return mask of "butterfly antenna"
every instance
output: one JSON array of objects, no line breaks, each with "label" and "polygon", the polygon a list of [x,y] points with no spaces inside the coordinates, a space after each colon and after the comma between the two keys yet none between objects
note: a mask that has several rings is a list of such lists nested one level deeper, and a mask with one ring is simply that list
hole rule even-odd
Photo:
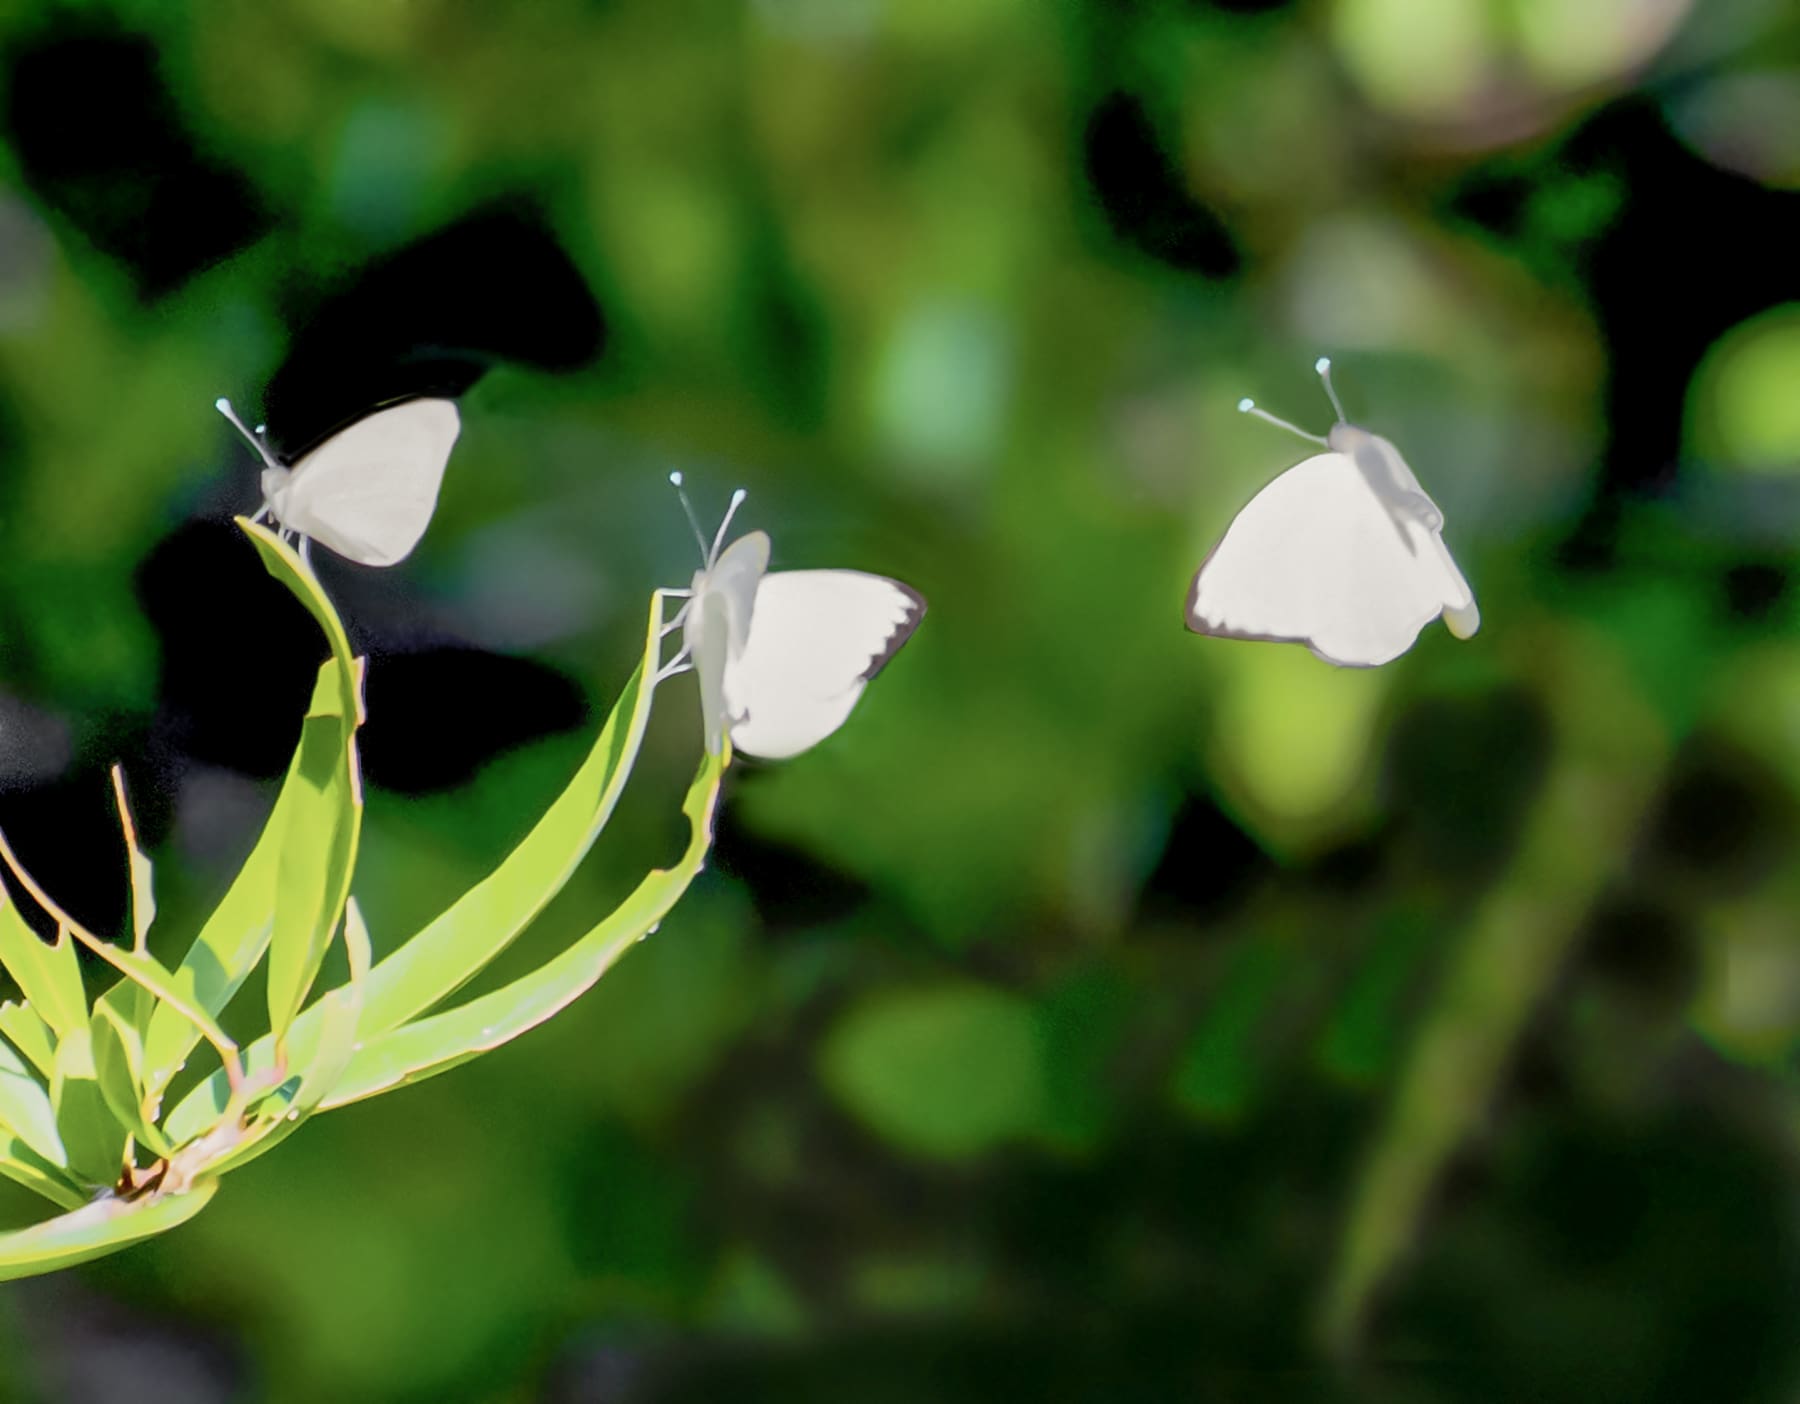
[{"label": "butterfly antenna", "polygon": [[717,559],[726,531],[736,511],[747,496],[747,489],[739,488],[734,491],[726,513],[716,533],[708,559],[709,566]]},{"label": "butterfly antenna", "polygon": [[266,465],[271,467],[278,466],[275,462],[261,438],[246,427],[237,415],[226,397],[220,397],[215,402],[215,407],[237,430],[253,448]]},{"label": "butterfly antenna", "polygon": [[705,535],[684,488],[684,478],[680,470],[669,473],[669,481],[675,489],[681,505],[693,531],[704,562],[710,564]]},{"label": "butterfly antenna", "polygon": [[1238,402],[1238,412],[1252,415],[1310,442],[1328,446],[1328,441],[1325,437],[1313,434],[1298,427],[1290,422],[1275,416],[1257,406],[1251,398],[1246,397]]},{"label": "butterfly antenna", "polygon": [[1321,355],[1315,363],[1315,370],[1321,380],[1340,423],[1347,422],[1347,417],[1344,412],[1331,378],[1331,359]]}]

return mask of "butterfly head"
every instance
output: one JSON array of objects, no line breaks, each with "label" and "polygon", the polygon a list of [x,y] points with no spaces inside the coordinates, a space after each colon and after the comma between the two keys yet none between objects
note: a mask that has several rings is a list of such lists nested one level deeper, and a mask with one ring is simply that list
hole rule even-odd
[{"label": "butterfly head", "polygon": [[678,470],[670,472],[669,479],[694,532],[702,557],[702,566],[693,579],[696,590],[708,571],[717,563],[723,544],[726,531],[736,511],[746,498],[747,490],[741,487],[734,491],[725,514],[709,546],[698,518],[685,491],[683,474]]}]

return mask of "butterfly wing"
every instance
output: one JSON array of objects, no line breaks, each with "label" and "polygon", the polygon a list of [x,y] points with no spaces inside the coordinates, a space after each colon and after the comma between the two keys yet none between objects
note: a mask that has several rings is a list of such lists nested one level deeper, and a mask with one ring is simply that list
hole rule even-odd
[{"label": "butterfly wing", "polygon": [[732,542],[709,568],[696,574],[684,638],[697,674],[708,751],[717,755],[730,715],[725,694],[726,660],[743,652],[749,639],[755,606],[771,552],[768,534],[755,530]]},{"label": "butterfly wing", "polygon": [[1437,533],[1413,515],[1392,509],[1347,454],[1328,452],[1305,459],[1267,485],[1237,516],[1195,575],[1186,607],[1189,627],[1197,632],[1232,637],[1305,643],[1318,657],[1340,666],[1377,666],[1405,653],[1426,623],[1443,611],[1455,627],[1473,611],[1473,598]]},{"label": "butterfly wing", "polygon": [[283,525],[321,542],[351,560],[374,566],[391,566],[408,556],[431,521],[447,460],[461,427],[455,403],[444,399],[418,399],[378,411],[349,426],[300,460],[294,467],[272,508]]},{"label": "butterfly wing", "polygon": [[867,683],[908,639],[925,613],[925,600],[912,588],[886,577],[848,570],[803,570],[764,575],[756,595],[754,615],[745,649],[727,663],[724,676],[725,702],[734,719],[731,730],[734,747],[772,760],[797,754],[818,743],[843,724]]}]

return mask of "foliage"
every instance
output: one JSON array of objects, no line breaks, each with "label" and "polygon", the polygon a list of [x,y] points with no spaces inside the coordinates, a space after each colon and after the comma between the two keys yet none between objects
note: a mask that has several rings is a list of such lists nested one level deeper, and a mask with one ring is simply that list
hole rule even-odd
[{"label": "foliage", "polygon": [[[165,967],[147,948],[155,908],[149,859],[138,849],[119,771],[113,774],[134,896],[134,945],[126,950],[88,931],[37,885],[0,838],[0,856],[57,929],[54,942],[42,941],[10,900],[0,906],[0,958],[25,997],[0,1013],[0,1172],[67,1210],[58,1218],[0,1235],[0,1278],[35,1275],[98,1257],[184,1223],[211,1199],[222,1175],[268,1150],[316,1113],[438,1074],[502,1045],[544,1021],[588,989],[630,946],[654,931],[702,866],[726,758],[705,758],[683,805],[692,838],[674,865],[649,873],[623,903],[562,954],[502,987],[447,1010],[438,1006],[503,952],[560,889],[610,818],[643,741],[663,636],[663,592],[653,594],[645,652],[586,761],[551,808],[495,871],[378,964],[351,888],[364,802],[355,733],[364,720],[363,660],[352,657],[342,622],[309,567],[269,529],[239,519],[266,566],[313,614],[330,646],[284,783],[251,856],[176,968]],[[268,1031],[245,1050],[217,1020],[258,965],[266,966]],[[163,1114],[171,1087],[202,1039],[222,1065]],[[76,947],[86,947],[119,973],[89,1007]],[[331,942],[341,932],[349,978],[308,1003]]]}]

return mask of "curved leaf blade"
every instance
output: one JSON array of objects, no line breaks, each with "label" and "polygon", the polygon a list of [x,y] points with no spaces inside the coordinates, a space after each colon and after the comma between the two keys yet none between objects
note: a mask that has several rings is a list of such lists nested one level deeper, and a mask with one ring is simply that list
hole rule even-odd
[{"label": "curved leaf blade", "polygon": [[0,1041],[0,1127],[42,1159],[60,1169],[66,1169],[69,1161],[56,1126],[55,1111],[46,1085],[38,1080],[9,1045]]},{"label": "curved leaf blade", "polygon": [[175,1228],[197,1214],[217,1191],[217,1180],[210,1179],[195,1183],[187,1192],[129,1201],[106,1197],[29,1228],[0,1234],[0,1280],[10,1280],[50,1272],[114,1252],[130,1244]]},{"label": "curved leaf blade", "polygon": [[55,1110],[58,1136],[67,1153],[68,1165],[79,1182],[103,1187],[112,1184],[123,1169],[128,1132],[109,1107],[100,1084],[89,1033],[85,1029],[59,1042],[49,1097]]},{"label": "curved leaf blade", "polygon": [[[330,725],[313,719],[328,715],[348,724],[350,734],[362,720],[360,679],[340,617],[298,557],[265,528],[237,519],[271,575],[286,586],[320,623],[332,654],[322,668],[286,780],[253,851],[182,961],[181,973],[199,1008],[213,1016],[222,1011],[269,948],[274,928],[283,849],[296,811],[303,806],[302,756],[309,750],[308,727],[316,734]],[[145,1047],[147,1085],[154,1094],[166,1085],[196,1044],[199,1036],[190,1021],[174,1010],[158,1010],[151,1015]],[[356,824],[360,824],[360,784],[353,745],[346,748],[344,767],[356,780]],[[353,833],[345,840],[346,856],[353,862],[357,836]],[[315,738],[309,744],[316,750],[325,744]]]},{"label": "curved leaf blade", "polygon": [[0,892],[0,959],[30,1004],[60,1039],[87,1026],[88,1006],[77,956],[67,931],[59,930],[55,944],[44,943],[29,926],[11,898]]},{"label": "curved leaf blade", "polygon": [[48,1025],[31,1005],[8,1001],[0,1004],[0,1033],[47,1079],[53,1071],[54,1037]]},{"label": "curved leaf blade", "polygon": [[[489,876],[372,969],[359,1028],[366,1041],[452,993],[511,944],[564,885],[607,823],[639,752],[653,697],[652,677],[659,656],[665,595],[659,590],[652,597],[644,659],[623,690],[588,757],[541,820]],[[164,1132],[178,1145],[214,1125],[227,1106],[230,1091],[224,1073],[216,1073],[191,1091],[166,1119]],[[316,1006],[301,1013],[289,1031],[290,1060],[303,1065],[312,1057],[319,1038],[321,1013]],[[273,1066],[273,1041],[265,1036],[246,1051],[246,1069],[253,1077]]]},{"label": "curved leaf blade", "polygon": [[663,617],[663,593],[653,595],[643,660],[627,681],[585,762],[537,824],[494,871],[374,968],[361,1028],[366,1038],[386,1032],[447,997],[498,956],[555,896],[592,846],[612,814],[639,752],[652,704]]},{"label": "curved leaf blade", "polygon": [[74,1183],[68,1175],[39,1156],[21,1141],[0,1129],[0,1176],[10,1179],[65,1209],[78,1208],[89,1202],[90,1196]]},{"label": "curved leaf blade", "polygon": [[702,868],[710,843],[721,781],[730,754],[727,747],[722,754],[706,756],[682,806],[691,828],[688,846],[672,868],[652,870],[614,911],[568,949],[528,975],[454,1009],[419,1020],[367,1042],[353,1058],[340,1084],[324,1101],[323,1108],[341,1106],[408,1083],[434,1076],[506,1043],[542,1023],[587,991],[632,945],[658,925]]}]

